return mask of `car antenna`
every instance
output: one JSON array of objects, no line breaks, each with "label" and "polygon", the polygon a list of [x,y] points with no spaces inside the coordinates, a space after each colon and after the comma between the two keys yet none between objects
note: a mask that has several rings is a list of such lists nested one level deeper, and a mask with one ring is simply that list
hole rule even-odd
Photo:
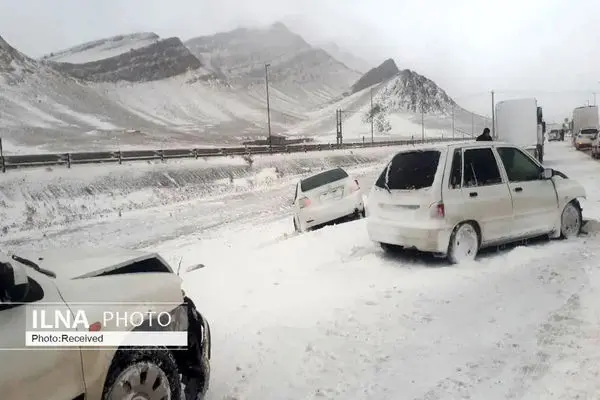
[{"label": "car antenna", "polygon": [[32,261],[18,256],[13,254],[11,258],[16,261],[32,268],[38,272],[51,277],[56,278],[56,274],[54,272],[41,268],[39,265]]}]

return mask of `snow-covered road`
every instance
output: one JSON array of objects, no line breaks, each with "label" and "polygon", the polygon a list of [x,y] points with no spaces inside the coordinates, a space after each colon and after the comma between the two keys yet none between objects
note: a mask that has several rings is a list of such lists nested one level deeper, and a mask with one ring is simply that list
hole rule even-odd
[{"label": "snow-covered road", "polygon": [[[184,287],[210,321],[213,330],[212,377],[208,399],[419,399],[592,399],[600,392],[600,288],[598,223],[590,222],[591,234],[575,240],[547,242],[496,253],[487,253],[471,264],[451,267],[427,259],[404,256],[388,257],[368,239],[364,219],[300,235],[293,234],[289,206],[293,191],[293,182],[279,182],[275,187],[219,199],[204,200],[136,212],[115,220],[86,224],[70,231],[47,232],[42,246],[89,243],[153,248],[175,264],[189,265],[201,262],[208,266],[184,276]],[[600,164],[560,142],[548,145],[547,164],[579,180],[588,190],[588,199],[583,203],[584,217],[600,221],[600,189],[597,185]],[[370,186],[380,167],[358,170],[363,187]],[[35,246],[36,238],[32,237],[18,245]]]},{"label": "snow-covered road", "polygon": [[[238,226],[237,230],[222,231],[211,238],[195,241],[184,238],[162,244],[159,249],[175,263],[183,256],[183,265],[202,261],[209,267],[186,276],[185,285],[211,321],[214,331],[213,376],[210,398],[265,399],[349,398],[354,399],[558,399],[591,398],[600,391],[600,357],[599,324],[600,276],[597,270],[600,243],[594,233],[578,240],[549,242],[482,256],[476,263],[455,268],[414,258],[387,258],[367,237],[364,220],[301,235],[292,235],[289,217],[256,226]],[[596,162],[560,144],[549,146],[548,164],[578,179],[586,185],[589,198],[583,205],[586,218],[600,218],[600,195],[594,184],[600,168]]]}]

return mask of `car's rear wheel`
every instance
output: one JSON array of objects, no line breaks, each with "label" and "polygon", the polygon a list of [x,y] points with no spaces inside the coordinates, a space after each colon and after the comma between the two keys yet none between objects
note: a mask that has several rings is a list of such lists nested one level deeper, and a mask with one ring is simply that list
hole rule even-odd
[{"label": "car's rear wheel", "polygon": [[117,352],[110,369],[105,383],[102,400],[138,399],[157,400],[169,399],[174,400],[181,400],[182,384],[176,361],[171,352],[165,349],[158,349],[154,350],[124,351]]},{"label": "car's rear wheel", "polygon": [[452,233],[450,238],[448,252],[448,259],[451,263],[456,264],[467,261],[471,261],[474,260],[479,250],[479,246],[480,240],[478,232],[474,225],[470,222],[463,222],[456,227]]},{"label": "car's rear wheel", "polygon": [[583,224],[581,207],[580,209],[579,204],[574,201],[572,201],[565,206],[561,215],[561,238],[569,239],[576,236],[580,234]]}]

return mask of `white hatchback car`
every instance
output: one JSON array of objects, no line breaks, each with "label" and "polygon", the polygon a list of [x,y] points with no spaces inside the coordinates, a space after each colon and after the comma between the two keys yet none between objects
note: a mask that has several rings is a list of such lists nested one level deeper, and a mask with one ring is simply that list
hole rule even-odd
[{"label": "white hatchback car", "polygon": [[598,135],[598,129],[592,128],[587,129],[583,129],[578,133],[574,139],[574,147],[578,150],[584,149],[592,147],[594,142]]},{"label": "white hatchback car", "polygon": [[525,151],[510,144],[495,142],[476,142],[427,147],[403,151],[395,155],[379,177],[370,193],[367,226],[369,237],[387,250],[396,247],[418,250],[444,256],[454,263],[475,258],[479,249],[548,234],[551,238],[572,237],[580,233],[582,226],[582,211],[578,199],[586,196],[584,188],[560,172],[543,167]]},{"label": "white hatchback car", "polygon": [[341,168],[334,168],[306,178],[297,183],[294,201],[295,212],[294,217],[294,227],[297,232],[303,232],[315,227],[346,217],[352,217],[359,218],[364,217],[365,213],[359,182]]}]

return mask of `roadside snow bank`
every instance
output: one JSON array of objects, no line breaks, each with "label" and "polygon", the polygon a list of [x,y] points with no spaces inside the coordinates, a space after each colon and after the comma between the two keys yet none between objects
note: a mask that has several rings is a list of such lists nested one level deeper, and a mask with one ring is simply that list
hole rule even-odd
[{"label": "roadside snow bank", "polygon": [[160,206],[209,196],[215,197],[253,190],[260,190],[298,176],[337,166],[346,167],[365,165],[381,162],[397,151],[398,147],[285,154],[279,154],[270,156],[234,157],[223,159],[205,159],[142,163],[138,162],[121,165],[76,165],[72,169],[54,168],[12,171],[0,176],[0,235],[10,232],[40,228],[94,218],[100,218],[133,210]]}]

